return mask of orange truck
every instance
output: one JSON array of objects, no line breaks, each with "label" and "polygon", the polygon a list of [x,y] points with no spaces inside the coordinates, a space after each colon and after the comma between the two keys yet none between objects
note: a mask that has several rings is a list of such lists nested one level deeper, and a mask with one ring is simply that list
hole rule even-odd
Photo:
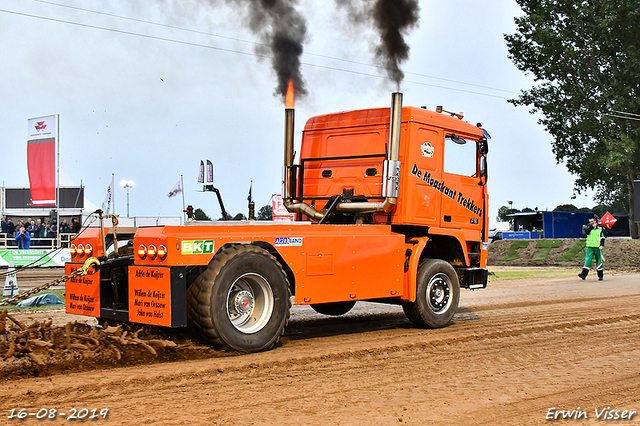
[{"label": "orange truck", "polygon": [[283,201],[288,210],[297,216],[294,222],[237,221],[117,230],[117,226],[84,229],[71,243],[71,261],[65,265],[67,275],[89,262],[93,273],[75,278],[66,283],[66,312],[96,317],[101,321],[120,321],[175,328],[188,327],[208,344],[245,352],[268,350],[279,341],[289,320],[291,304],[308,305],[323,315],[343,315],[359,301],[401,304],[408,319],[419,327],[440,328],[449,324],[459,305],[460,288],[478,289],[487,287],[487,252],[482,243],[487,241],[487,141],[481,128],[462,121],[460,115],[414,107],[402,107],[402,93],[393,93],[391,107],[341,112],[313,117],[306,122],[301,142],[299,164],[294,164],[294,107],[289,100],[285,109]]}]

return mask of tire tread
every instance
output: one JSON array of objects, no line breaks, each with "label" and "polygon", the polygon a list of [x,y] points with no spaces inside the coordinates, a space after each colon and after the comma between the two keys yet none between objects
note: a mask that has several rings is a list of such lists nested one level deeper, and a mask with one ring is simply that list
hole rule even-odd
[{"label": "tire tread", "polygon": [[290,285],[282,265],[267,251],[255,245],[233,245],[216,254],[209,264],[207,269],[197,278],[189,288],[187,293],[188,315],[189,327],[194,329],[197,335],[207,343],[215,347],[220,348],[227,346],[220,338],[213,321],[213,311],[212,300],[217,278],[226,264],[238,256],[248,253],[254,253],[264,257],[277,266],[285,280],[287,309],[284,320],[284,327],[269,346],[260,350],[271,350],[279,341],[289,323],[291,304],[291,294]]}]

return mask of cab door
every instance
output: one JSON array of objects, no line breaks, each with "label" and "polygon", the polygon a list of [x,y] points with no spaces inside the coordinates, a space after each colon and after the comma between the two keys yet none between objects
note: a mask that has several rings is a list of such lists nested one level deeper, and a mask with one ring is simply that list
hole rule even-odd
[{"label": "cab door", "polygon": [[484,210],[483,188],[479,174],[477,145],[476,141],[459,136],[453,133],[447,133],[445,137],[443,185],[448,189],[442,195],[441,227],[472,230],[481,230]]}]

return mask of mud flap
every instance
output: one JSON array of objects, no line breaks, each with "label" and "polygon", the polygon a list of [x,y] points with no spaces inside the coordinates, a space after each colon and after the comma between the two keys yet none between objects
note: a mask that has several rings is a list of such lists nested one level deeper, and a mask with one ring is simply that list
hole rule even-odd
[{"label": "mud flap", "polygon": [[186,266],[163,267],[129,266],[129,311],[128,320],[132,322],[176,328],[187,326],[186,279]]},{"label": "mud flap", "polygon": [[482,289],[486,288],[488,280],[488,270],[485,268],[456,268],[456,272],[458,276],[460,284],[460,287],[473,290],[478,289]]},{"label": "mud flap", "polygon": [[[100,317],[100,272],[98,271],[89,275],[83,275],[70,279],[65,285],[65,301],[67,313],[96,317]],[[65,274],[68,275],[85,265],[82,263],[66,263],[65,268]]]}]

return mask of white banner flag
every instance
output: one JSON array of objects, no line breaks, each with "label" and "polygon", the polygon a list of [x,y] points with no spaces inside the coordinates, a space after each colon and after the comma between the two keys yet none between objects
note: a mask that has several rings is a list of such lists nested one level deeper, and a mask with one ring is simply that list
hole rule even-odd
[{"label": "white banner flag", "polygon": [[113,199],[114,183],[114,176],[112,173],[112,177],[111,182],[107,190],[107,193],[102,204],[102,209],[104,213],[110,213],[111,204]]},{"label": "white banner flag", "polygon": [[284,205],[282,195],[278,194],[274,194],[272,197],[272,221],[295,221],[295,214],[290,213]]},{"label": "white banner flag", "polygon": [[177,195],[182,192],[181,180],[179,180],[174,186],[171,190],[167,195],[170,199],[171,198]]}]

